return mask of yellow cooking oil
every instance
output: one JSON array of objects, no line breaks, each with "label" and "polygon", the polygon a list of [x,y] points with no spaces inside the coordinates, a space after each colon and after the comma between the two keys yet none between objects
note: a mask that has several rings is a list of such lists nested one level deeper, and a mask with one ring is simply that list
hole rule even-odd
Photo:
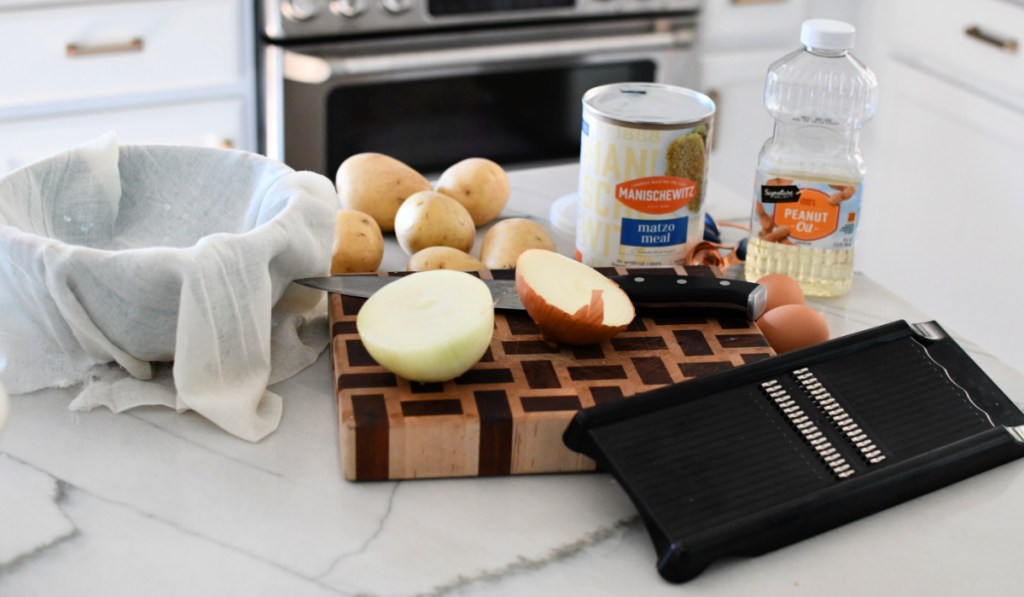
[{"label": "yellow cooking oil", "polygon": [[860,128],[874,116],[878,82],[873,73],[850,53],[854,43],[854,26],[838,21],[812,18],[801,25],[800,39],[802,47],[769,65],[764,92],[765,108],[775,121],[772,137],[767,140],[759,155],[745,264],[745,278],[753,282],[770,273],[783,273],[797,280],[806,295],[829,297],[848,293],[853,281],[854,239],[860,219],[864,163],[859,144]]},{"label": "yellow cooking oil", "polygon": [[[755,203],[744,269],[746,279],[753,282],[768,274],[781,273],[794,278],[808,296],[831,297],[849,293],[853,277],[854,254],[853,235],[858,224],[861,183],[856,180],[840,180],[806,172],[783,175],[758,171],[758,188],[768,186],[758,199],[771,198],[771,189],[780,188],[778,203]],[[794,200],[786,195],[787,187]]]},{"label": "yellow cooking oil", "polygon": [[821,249],[808,246],[785,245],[755,238],[751,238],[748,243],[745,271],[746,279],[753,282],[770,273],[783,273],[795,279],[800,285],[805,294],[809,296],[830,297],[846,294],[850,289],[853,277],[854,249]]}]

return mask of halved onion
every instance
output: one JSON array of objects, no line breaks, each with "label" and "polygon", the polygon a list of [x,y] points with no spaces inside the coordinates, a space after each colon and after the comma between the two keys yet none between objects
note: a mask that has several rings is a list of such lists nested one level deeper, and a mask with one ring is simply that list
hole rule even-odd
[{"label": "halved onion", "polygon": [[357,316],[356,327],[365,348],[380,365],[406,379],[423,382],[447,381],[460,375],[476,364],[487,351],[494,331],[494,308],[491,292],[479,278],[464,272],[447,270],[433,270],[408,275],[380,289],[363,304]]},{"label": "halved onion", "polygon": [[628,327],[635,315],[635,309],[630,299],[618,285],[591,267],[554,252],[540,249],[530,249],[521,254],[516,262],[516,289],[529,315],[537,325],[547,341],[572,345],[584,345],[598,343],[616,335]]}]

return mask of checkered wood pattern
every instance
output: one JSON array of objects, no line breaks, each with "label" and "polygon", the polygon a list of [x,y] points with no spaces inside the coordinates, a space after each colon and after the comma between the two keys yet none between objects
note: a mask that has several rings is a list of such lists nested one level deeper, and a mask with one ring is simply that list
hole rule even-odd
[{"label": "checkered wood pattern", "polygon": [[[668,310],[641,312],[627,330],[603,344],[583,347],[552,346],[544,342],[526,311],[497,311],[491,347],[480,362],[457,379],[442,383],[411,383],[378,366],[365,350],[356,331],[355,316],[365,299],[332,294],[329,303],[336,392],[339,410],[341,451],[345,477],[351,480],[372,480],[522,474],[594,470],[595,462],[563,446],[562,434],[576,411],[672,383],[676,383],[769,357],[773,353],[755,325],[741,318],[720,317]],[[644,275],[675,274],[714,276],[713,271],[701,265],[676,268],[643,269]],[[511,269],[480,273],[482,278],[513,278]],[[604,273],[636,273],[625,269],[608,269]]]}]

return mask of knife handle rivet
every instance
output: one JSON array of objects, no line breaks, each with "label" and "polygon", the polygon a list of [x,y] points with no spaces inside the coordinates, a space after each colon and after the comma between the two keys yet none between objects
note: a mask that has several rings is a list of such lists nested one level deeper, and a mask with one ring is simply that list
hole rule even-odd
[{"label": "knife handle rivet", "polygon": [[641,283],[645,281],[645,278],[640,276],[638,276],[634,278],[634,281],[638,283]]},{"label": "knife handle rivet", "polygon": [[676,278],[676,283],[682,285],[687,283],[687,280],[682,278],[678,278],[677,280]]},{"label": "knife handle rivet", "polygon": [[730,281],[726,280],[722,280],[718,283],[722,286],[730,286]]}]

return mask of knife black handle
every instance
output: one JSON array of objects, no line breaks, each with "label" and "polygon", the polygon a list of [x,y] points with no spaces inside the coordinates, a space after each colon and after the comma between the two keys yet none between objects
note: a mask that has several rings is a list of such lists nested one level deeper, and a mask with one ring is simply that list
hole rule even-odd
[{"label": "knife black handle", "polygon": [[766,299],[766,289],[761,285],[740,280],[719,278],[707,276],[689,276],[629,274],[610,276],[627,294],[637,308],[697,308],[718,310],[723,309],[743,314],[748,320],[753,321],[760,317],[764,310]]}]

